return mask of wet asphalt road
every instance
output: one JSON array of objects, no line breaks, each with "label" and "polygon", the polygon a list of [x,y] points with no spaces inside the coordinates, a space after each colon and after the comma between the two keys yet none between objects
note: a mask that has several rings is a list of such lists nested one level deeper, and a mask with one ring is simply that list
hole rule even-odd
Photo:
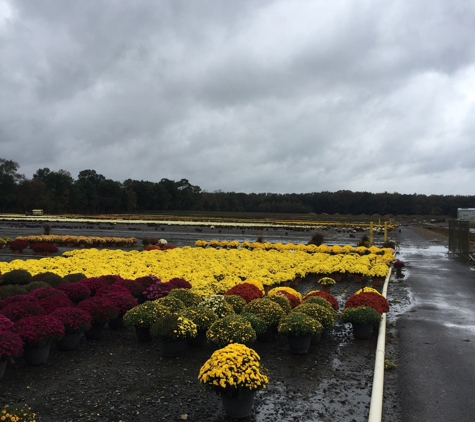
[{"label": "wet asphalt road", "polygon": [[398,319],[397,323],[400,336],[399,392],[402,410],[402,422],[446,422],[451,421],[466,422],[475,421],[475,267],[461,263],[455,258],[448,255],[446,247],[429,242],[408,228],[403,227],[397,236],[400,249],[399,258],[407,264],[406,273],[409,288],[413,296],[413,307]]}]

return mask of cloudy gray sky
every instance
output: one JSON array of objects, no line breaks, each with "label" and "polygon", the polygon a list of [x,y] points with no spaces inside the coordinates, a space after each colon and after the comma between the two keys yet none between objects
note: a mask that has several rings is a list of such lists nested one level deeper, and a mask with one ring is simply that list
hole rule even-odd
[{"label": "cloudy gray sky", "polygon": [[475,0],[236,0],[0,0],[0,157],[20,163],[19,172],[30,178],[37,169],[68,170],[75,179],[81,170],[92,169],[110,179],[122,182],[129,178],[138,180],[185,179],[207,191],[298,193],[345,190],[354,191],[475,195]]}]

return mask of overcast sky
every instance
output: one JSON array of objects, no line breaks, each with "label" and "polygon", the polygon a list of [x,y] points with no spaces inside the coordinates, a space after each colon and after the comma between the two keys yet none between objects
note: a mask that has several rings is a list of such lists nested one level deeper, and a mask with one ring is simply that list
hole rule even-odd
[{"label": "overcast sky", "polygon": [[127,179],[154,181],[185,179],[207,191],[298,193],[345,190],[374,192],[475,195],[475,0],[313,0],[163,0],[0,0],[0,157],[18,162],[19,172],[31,179],[36,169],[68,170],[75,180],[81,170],[90,169],[120,183]]}]

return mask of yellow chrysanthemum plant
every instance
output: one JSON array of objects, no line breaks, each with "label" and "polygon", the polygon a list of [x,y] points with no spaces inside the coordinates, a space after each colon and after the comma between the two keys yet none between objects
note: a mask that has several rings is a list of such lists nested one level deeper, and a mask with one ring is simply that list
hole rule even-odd
[{"label": "yellow chrysanthemum plant", "polygon": [[318,280],[318,283],[323,286],[330,286],[336,284],[336,280],[330,277],[322,277],[322,278]]},{"label": "yellow chrysanthemum plant", "polygon": [[150,328],[150,333],[152,337],[163,341],[183,340],[188,338],[197,337],[197,326],[193,321],[180,315],[173,314],[169,314],[158,319]]},{"label": "yellow chrysanthemum plant", "polygon": [[220,395],[225,395],[237,397],[243,397],[267,386],[269,379],[267,370],[260,362],[260,356],[252,349],[240,343],[234,343],[214,352],[211,356],[200,369],[198,377],[200,383]]},{"label": "yellow chrysanthemum plant", "polygon": [[0,421],[15,422],[36,422],[36,414],[32,411],[31,407],[25,404],[16,404],[14,405],[7,405],[2,408],[0,412]]}]

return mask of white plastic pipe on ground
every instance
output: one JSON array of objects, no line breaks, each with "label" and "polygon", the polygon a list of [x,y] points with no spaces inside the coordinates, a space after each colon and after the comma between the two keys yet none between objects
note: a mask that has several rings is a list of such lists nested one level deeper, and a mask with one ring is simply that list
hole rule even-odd
[{"label": "white plastic pipe on ground", "polygon": [[[386,313],[383,313],[379,328],[378,338],[376,352],[371,399],[370,406],[369,417],[368,422],[381,422],[382,418],[383,395],[384,389],[384,376],[385,354],[386,319]],[[387,292],[390,276],[391,278],[391,268],[390,268],[385,280],[382,291],[382,295],[387,299]]]}]

